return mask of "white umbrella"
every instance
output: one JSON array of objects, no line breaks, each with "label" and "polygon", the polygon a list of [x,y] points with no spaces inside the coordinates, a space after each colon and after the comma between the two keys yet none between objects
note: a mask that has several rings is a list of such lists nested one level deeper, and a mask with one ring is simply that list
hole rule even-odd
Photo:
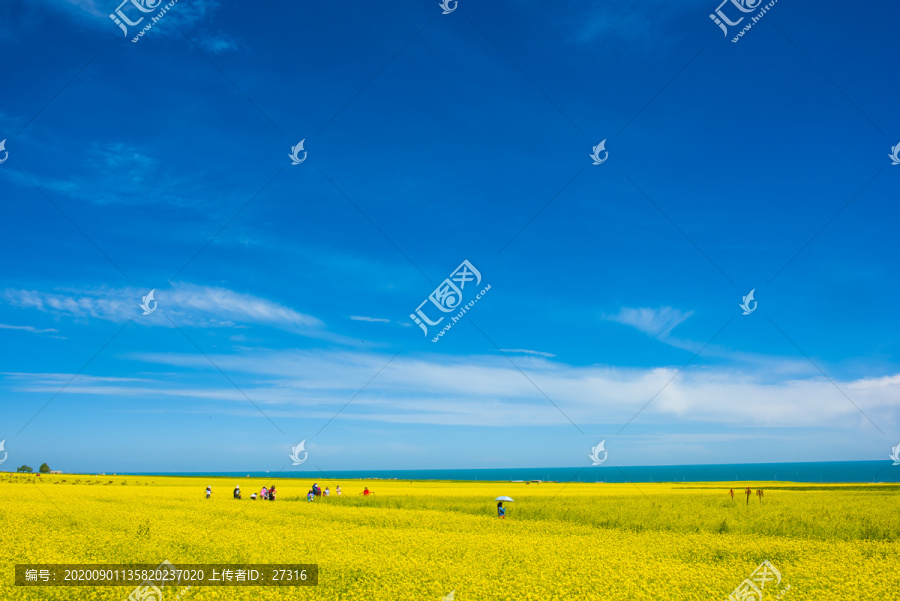
[{"label": "white umbrella", "polygon": [[499,501],[514,502],[514,501],[515,500],[510,497],[506,496],[500,496],[495,499],[495,501]]}]

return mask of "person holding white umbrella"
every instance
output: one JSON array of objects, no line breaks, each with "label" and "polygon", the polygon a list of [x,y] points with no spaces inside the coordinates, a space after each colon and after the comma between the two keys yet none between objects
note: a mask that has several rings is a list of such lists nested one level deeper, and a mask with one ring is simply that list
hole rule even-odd
[{"label": "person holding white umbrella", "polygon": [[507,496],[501,496],[494,499],[499,502],[497,504],[498,518],[505,519],[505,514],[506,510],[503,506],[503,501],[510,502],[514,502],[514,500]]}]

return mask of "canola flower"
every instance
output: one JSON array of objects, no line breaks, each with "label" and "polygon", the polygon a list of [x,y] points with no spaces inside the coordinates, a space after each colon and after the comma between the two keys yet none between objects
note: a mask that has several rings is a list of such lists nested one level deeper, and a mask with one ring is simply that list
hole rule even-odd
[{"label": "canola flower", "polygon": [[[134,477],[0,475],[0,544],[5,551],[0,599],[67,599],[126,600],[133,587],[13,587],[14,565],[24,563],[173,563],[318,563],[318,587],[190,587],[179,600],[307,599],[324,600],[441,600],[453,589],[455,601],[490,600],[638,599],[723,600],[766,559],[784,576],[778,587],[765,589],[764,599],[794,599],[892,599],[900,589],[900,572],[895,567],[900,537],[896,485],[797,485],[782,483],[750,483],[766,490],[764,500],[727,497],[728,484],[544,484],[317,480],[332,489],[331,498],[305,501],[312,480],[277,479],[278,501],[250,501],[246,495],[272,482],[253,479]],[[494,496],[512,495],[505,521],[497,519]],[[239,483],[246,497],[235,502],[230,491]],[[376,494],[367,498],[358,494],[366,485]],[[203,492],[209,483],[214,493],[208,501]],[[174,599],[181,589],[167,592],[164,600]],[[333,496],[337,484],[345,494],[340,498]]]}]

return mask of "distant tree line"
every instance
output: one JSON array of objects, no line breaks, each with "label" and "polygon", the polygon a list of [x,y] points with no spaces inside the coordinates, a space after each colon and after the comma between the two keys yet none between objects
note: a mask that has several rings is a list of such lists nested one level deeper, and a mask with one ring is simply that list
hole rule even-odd
[{"label": "distant tree line", "polygon": [[[33,468],[27,465],[23,465],[18,467],[16,471],[20,473],[33,473]],[[45,461],[39,468],[39,473],[50,473],[51,470],[48,464]]]}]

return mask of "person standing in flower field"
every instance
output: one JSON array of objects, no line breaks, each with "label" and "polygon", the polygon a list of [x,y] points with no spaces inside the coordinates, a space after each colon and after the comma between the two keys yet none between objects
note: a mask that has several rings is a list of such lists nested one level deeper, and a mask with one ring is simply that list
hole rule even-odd
[{"label": "person standing in flower field", "polygon": [[730,489],[729,493],[733,501],[734,497],[734,492],[733,488],[731,489]]},{"label": "person standing in flower field", "polygon": [[506,511],[502,504],[502,500],[497,504],[498,518],[503,519],[505,519],[505,511]]},{"label": "person standing in flower field", "polygon": [[745,495],[746,493],[747,504],[749,504],[749,497],[751,493],[751,490],[749,486],[746,488]]},{"label": "person standing in flower field", "polygon": [[212,487],[208,486],[206,488],[206,499],[209,499],[211,495],[211,488]]},{"label": "person standing in flower field", "polygon": [[336,489],[336,494],[341,497],[342,493],[340,486],[337,486]]}]

